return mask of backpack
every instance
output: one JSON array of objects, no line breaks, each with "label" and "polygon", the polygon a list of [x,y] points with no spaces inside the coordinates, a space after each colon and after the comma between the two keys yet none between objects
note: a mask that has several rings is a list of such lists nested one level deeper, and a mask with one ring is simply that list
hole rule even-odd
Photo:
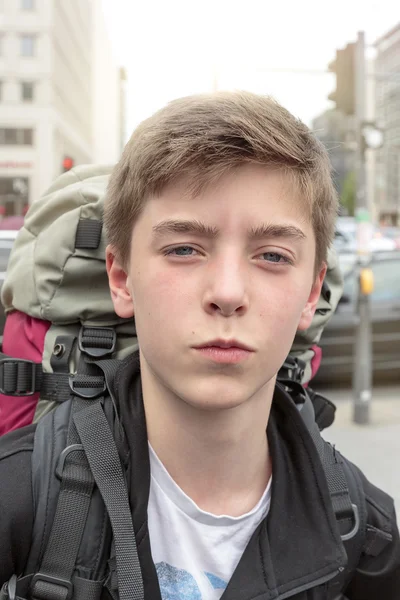
[{"label": "backpack", "polygon": [[[0,362],[0,392],[11,398],[16,396],[25,401],[39,395],[33,419],[37,422],[32,459],[32,478],[35,518],[31,550],[23,578],[13,576],[0,593],[0,600],[17,598],[98,599],[105,585],[112,598],[143,600],[143,588],[126,484],[128,457],[123,431],[116,408],[114,381],[121,360],[139,349],[134,322],[121,319],[114,313],[105,270],[105,239],[102,229],[103,200],[111,167],[77,167],[61,176],[44,196],[30,207],[12,252],[2,294],[3,305],[10,316],[16,313],[47,324],[44,330],[42,362],[2,355]],[[334,254],[330,251],[328,273],[311,328],[297,335],[290,355],[279,373],[280,382],[296,403],[313,439],[324,469],[337,522],[348,557],[348,566],[337,578],[338,591],[357,565],[365,539],[366,505],[357,471],[320,436],[320,429],[333,420],[334,408],[331,402],[304,388],[312,374],[314,360],[318,353],[315,348],[326,322],[336,307],[341,291],[341,280]]]}]

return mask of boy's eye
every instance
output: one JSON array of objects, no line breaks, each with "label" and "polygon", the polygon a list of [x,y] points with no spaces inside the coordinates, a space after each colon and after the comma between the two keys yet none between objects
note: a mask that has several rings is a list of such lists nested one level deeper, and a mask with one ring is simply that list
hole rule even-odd
[{"label": "boy's eye", "polygon": [[261,255],[265,261],[273,263],[290,263],[289,259],[285,256],[276,252],[266,252]]},{"label": "boy's eye", "polygon": [[167,250],[166,255],[187,256],[192,256],[195,251],[196,253],[195,249],[189,246],[179,246],[181,247],[177,247]]}]

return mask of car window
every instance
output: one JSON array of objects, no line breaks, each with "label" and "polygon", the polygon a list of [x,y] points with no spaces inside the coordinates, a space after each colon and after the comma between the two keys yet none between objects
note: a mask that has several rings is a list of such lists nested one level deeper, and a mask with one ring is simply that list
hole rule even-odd
[{"label": "car window", "polygon": [[[374,278],[374,290],[371,296],[371,301],[373,304],[381,302],[393,301],[400,302],[400,255],[398,259],[384,260],[378,260],[371,265],[373,270]],[[344,280],[344,288],[342,297],[346,303],[355,304],[357,295],[357,282],[354,273],[349,272]]]},{"label": "car window", "polygon": [[7,267],[10,254],[12,247],[13,242],[10,240],[11,241],[5,240],[0,240],[0,272],[3,273],[7,270]]},{"label": "car window", "polygon": [[392,301],[396,301],[400,302],[400,256],[399,259],[378,262],[373,265],[374,279],[374,290],[372,296],[372,302]]}]

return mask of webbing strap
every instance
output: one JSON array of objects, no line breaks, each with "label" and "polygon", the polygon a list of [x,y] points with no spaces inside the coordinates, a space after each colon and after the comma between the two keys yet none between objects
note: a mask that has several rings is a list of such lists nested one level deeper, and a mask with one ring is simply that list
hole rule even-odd
[{"label": "webbing strap", "polygon": [[43,399],[59,402],[67,401],[71,397],[70,378],[69,373],[47,373],[43,372],[42,364],[28,360],[11,357],[3,353],[0,353],[0,393],[12,396],[30,396],[40,391],[42,400]]},{"label": "webbing strap", "polygon": [[[67,440],[67,446],[60,455],[56,471],[56,475],[61,479],[60,491],[58,496],[56,510],[48,542],[40,566],[39,572],[34,575],[31,586],[31,595],[33,600],[68,600],[72,597],[73,592],[72,581],[78,553],[87,518],[94,486],[94,480],[87,459],[80,442],[73,419],[70,419]],[[80,411],[89,402],[99,402],[100,393],[96,394],[96,385],[101,393],[105,388],[104,378],[84,374],[75,376],[71,381],[75,383],[79,381],[79,390],[83,390],[88,392],[87,400],[80,397],[75,398],[71,408],[72,414]],[[70,395],[73,393],[70,387]]]},{"label": "webbing strap", "polygon": [[367,525],[366,532],[366,537],[365,544],[363,548],[364,553],[369,556],[378,556],[388,544],[392,542],[393,538],[392,534],[379,529],[371,525]]},{"label": "webbing strap", "polygon": [[73,416],[80,439],[85,451],[93,475],[106,507],[111,523],[115,543],[119,594],[120,600],[144,600],[143,582],[141,573],[126,484],[117,449],[105,415],[99,403],[92,403]]},{"label": "webbing strap", "polygon": [[[31,599],[29,591],[34,576],[30,575],[18,579],[14,574],[9,581],[3,585],[0,591],[0,600],[26,600]],[[100,600],[103,588],[103,581],[87,580],[76,576],[73,580],[73,600]],[[54,589],[49,585],[46,598],[52,600],[55,598],[54,593]]]},{"label": "webbing strap", "polygon": [[72,590],[71,582],[82,536],[88,513],[94,481],[82,447],[78,444],[71,444],[62,453],[62,464],[59,471],[62,478],[60,492],[58,498],[56,511],[50,536],[40,568],[40,572],[34,576],[32,583],[32,599],[45,600],[50,598],[54,600],[65,600],[70,597]]},{"label": "webbing strap", "polygon": [[42,382],[40,392],[40,398],[42,399],[60,403],[70,399],[71,395],[70,380],[70,375],[62,373],[43,373]]},{"label": "webbing strap", "polygon": [[103,588],[103,581],[97,581],[85,579],[78,577],[76,577],[73,582],[74,584],[74,594],[73,596],[74,600],[99,600],[101,596]]},{"label": "webbing strap", "polygon": [[75,249],[97,249],[99,246],[101,240],[102,228],[103,225],[101,221],[92,219],[80,219],[77,226],[75,242]]}]

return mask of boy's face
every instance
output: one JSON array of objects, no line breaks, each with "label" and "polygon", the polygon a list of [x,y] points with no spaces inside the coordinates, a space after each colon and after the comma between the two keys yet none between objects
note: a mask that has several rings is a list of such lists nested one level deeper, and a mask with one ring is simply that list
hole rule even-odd
[{"label": "boy's face", "polygon": [[304,329],[310,326],[326,269],[314,277],[315,239],[304,203],[292,186],[287,175],[250,164],[224,176],[217,185],[211,185],[195,198],[191,197],[183,183],[169,186],[160,196],[148,200],[133,230],[129,269],[126,274],[109,248],[107,258],[111,291],[116,312],[123,318],[135,317],[141,352],[141,370],[166,392],[198,408],[215,409],[240,405],[274,384],[274,378],[290,349],[297,329]]}]

